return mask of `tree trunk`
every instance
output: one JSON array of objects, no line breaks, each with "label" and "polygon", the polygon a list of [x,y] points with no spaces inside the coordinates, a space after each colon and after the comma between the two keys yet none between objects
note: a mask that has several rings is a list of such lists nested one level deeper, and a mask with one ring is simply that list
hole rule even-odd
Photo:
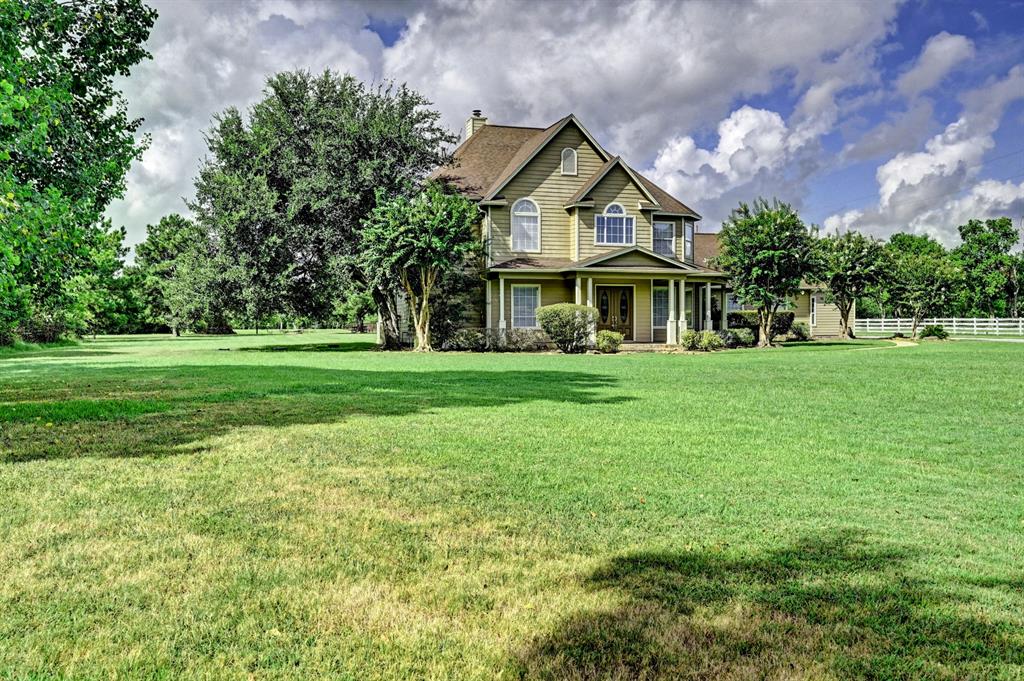
[{"label": "tree trunk", "polygon": [[374,288],[372,295],[378,310],[378,322],[381,332],[382,348],[386,350],[401,350],[401,339],[399,325],[399,317],[395,297],[390,292]]},{"label": "tree trunk", "polygon": [[771,339],[770,332],[773,320],[774,313],[768,310],[762,309],[758,309],[759,333],[758,348],[767,348],[771,347]]},{"label": "tree trunk", "polygon": [[413,320],[416,336],[416,344],[415,351],[420,352],[432,352],[429,326],[430,316],[429,300],[430,284],[427,277],[421,273],[421,282],[422,296],[417,296],[405,275],[402,280],[409,300],[409,305]]},{"label": "tree trunk", "polygon": [[914,312],[912,319],[911,338],[916,340],[918,327],[921,316],[916,312]]},{"label": "tree trunk", "polygon": [[845,304],[838,304],[838,306],[841,318],[841,335],[843,339],[854,338],[854,335],[851,331],[849,324],[849,318],[852,307],[852,302],[848,302]]}]

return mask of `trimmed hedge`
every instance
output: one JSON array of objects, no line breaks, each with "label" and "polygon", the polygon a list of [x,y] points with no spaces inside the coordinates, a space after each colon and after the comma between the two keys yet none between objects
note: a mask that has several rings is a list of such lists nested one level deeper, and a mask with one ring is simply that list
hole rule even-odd
[{"label": "trimmed hedge", "polygon": [[624,334],[609,330],[602,330],[597,333],[596,342],[596,346],[599,351],[606,354],[612,354],[617,353],[624,339]]},{"label": "trimmed hedge", "polygon": [[725,345],[722,338],[719,333],[711,330],[703,330],[699,335],[697,346],[700,351],[713,351],[723,349]]},{"label": "trimmed hedge", "polygon": [[[729,328],[746,328],[757,334],[759,330],[757,310],[742,310],[728,313],[727,320]],[[774,317],[771,332],[772,338],[790,333],[796,314],[792,311],[777,311]]]},{"label": "trimmed hedge", "polygon": [[579,354],[585,352],[589,344],[591,330],[597,322],[599,313],[596,308],[568,303],[560,303],[538,308],[536,313],[538,323],[548,336],[562,352],[569,354]]}]

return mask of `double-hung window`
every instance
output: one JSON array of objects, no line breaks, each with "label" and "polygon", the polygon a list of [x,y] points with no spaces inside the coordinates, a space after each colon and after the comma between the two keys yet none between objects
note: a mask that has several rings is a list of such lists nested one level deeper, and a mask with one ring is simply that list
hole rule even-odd
[{"label": "double-hung window", "polygon": [[809,316],[810,326],[812,327],[816,326],[817,322],[817,298],[813,293],[810,297],[810,305]]},{"label": "double-hung window", "polygon": [[694,223],[687,221],[684,226],[684,260],[692,263],[694,256],[694,251],[693,247],[694,239]]},{"label": "double-hung window", "polygon": [[540,252],[541,248],[540,235],[540,212],[536,203],[529,199],[520,199],[514,203],[512,208],[511,233],[512,251],[521,252]]},{"label": "double-hung window", "polygon": [[659,286],[652,288],[652,320],[654,328],[667,328],[669,312],[669,295],[668,287]]},{"label": "double-hung window", "polygon": [[622,205],[617,203],[612,203],[606,207],[603,214],[596,216],[595,244],[600,245],[631,245],[635,243],[634,237],[635,231],[635,218],[627,215]]},{"label": "double-hung window", "polygon": [[674,223],[668,222],[655,222],[653,225],[653,249],[655,253],[675,257],[675,236]]},{"label": "double-hung window", "polygon": [[540,286],[534,285],[512,285],[512,328],[537,328],[536,310],[540,305]]}]

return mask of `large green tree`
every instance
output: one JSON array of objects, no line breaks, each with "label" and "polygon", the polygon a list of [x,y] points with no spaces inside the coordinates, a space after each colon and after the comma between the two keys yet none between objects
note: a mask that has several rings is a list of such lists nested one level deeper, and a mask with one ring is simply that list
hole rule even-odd
[{"label": "large green tree", "polygon": [[202,229],[192,221],[176,213],[161,218],[157,224],[146,226],[146,238],[135,246],[135,264],[141,277],[140,295],[144,301],[146,321],[153,326],[173,326],[167,299],[166,285],[174,276],[178,257],[185,252],[196,248],[197,243],[206,238]]},{"label": "large green tree", "polygon": [[317,76],[301,71],[278,74],[268,80],[263,98],[244,116],[231,108],[219,116],[208,136],[210,156],[198,175],[194,208],[198,222],[216,232],[241,292],[247,316],[284,312],[318,318],[329,317],[347,281],[369,291],[379,312],[386,345],[398,346],[397,280],[384,280],[359,267],[362,223],[377,204],[378,195],[388,198],[413,194],[431,169],[449,160],[445,149],[456,139],[439,125],[439,116],[422,96],[403,86],[388,84],[370,87],[348,75],[326,72]]},{"label": "large green tree", "polygon": [[825,300],[836,305],[839,311],[841,320],[841,336],[853,337],[849,322],[850,314],[857,299],[865,295],[884,280],[888,262],[882,242],[851,231],[846,233],[829,235],[817,241],[817,255],[812,278],[826,286]]},{"label": "large green tree", "polygon": [[1015,273],[1015,257],[1009,252],[1019,241],[1020,237],[1009,217],[983,220],[972,219],[957,228],[963,243],[952,251],[952,258],[964,271],[964,282],[959,299],[960,312],[966,316],[1004,316],[1010,312],[1011,303],[1010,296],[1011,280]]},{"label": "large green tree", "polygon": [[0,3],[0,296],[0,341],[11,340],[15,329],[45,329],[59,333],[73,323],[66,313],[77,305],[76,297],[84,294],[80,277],[94,262],[98,245],[116,243],[101,216],[110,201],[123,193],[125,173],[145,145],[134,137],[141,121],[128,118],[124,99],[114,85],[114,77],[127,75],[130,67],[148,56],[143,46],[155,19],[155,12],[136,0],[80,0],[72,3],[53,0],[8,0]]},{"label": "large green tree", "polygon": [[479,253],[481,245],[472,228],[478,219],[477,206],[462,196],[448,192],[439,184],[431,183],[411,199],[402,196],[377,204],[363,228],[360,262],[365,271],[373,273],[371,283],[376,286],[385,286],[387,281],[400,281],[408,303],[416,335],[416,350],[431,351],[431,319],[434,296],[445,277],[458,274],[472,266],[473,256]]},{"label": "large green tree", "polygon": [[801,281],[811,274],[814,261],[814,239],[811,231],[803,222],[790,205],[775,200],[771,203],[760,197],[753,205],[741,203],[724,223],[719,237],[721,253],[716,260],[719,267],[729,274],[734,293],[741,302],[756,308],[758,315],[760,347],[770,347],[772,323],[778,309],[799,292]]},{"label": "large green tree", "polygon": [[893,289],[896,305],[910,315],[912,319],[911,335],[915,336],[922,320],[927,317],[940,315],[950,308],[963,281],[963,271],[947,254],[939,255],[927,252],[903,252],[896,255],[893,264],[893,278],[895,282]]}]

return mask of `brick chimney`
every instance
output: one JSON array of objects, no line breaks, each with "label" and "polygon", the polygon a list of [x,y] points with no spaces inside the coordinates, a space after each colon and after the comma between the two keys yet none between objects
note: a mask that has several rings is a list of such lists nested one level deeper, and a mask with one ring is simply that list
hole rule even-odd
[{"label": "brick chimney", "polygon": [[481,110],[473,110],[471,117],[465,122],[465,139],[469,139],[472,135],[481,129],[487,122],[487,118],[483,116]]}]

